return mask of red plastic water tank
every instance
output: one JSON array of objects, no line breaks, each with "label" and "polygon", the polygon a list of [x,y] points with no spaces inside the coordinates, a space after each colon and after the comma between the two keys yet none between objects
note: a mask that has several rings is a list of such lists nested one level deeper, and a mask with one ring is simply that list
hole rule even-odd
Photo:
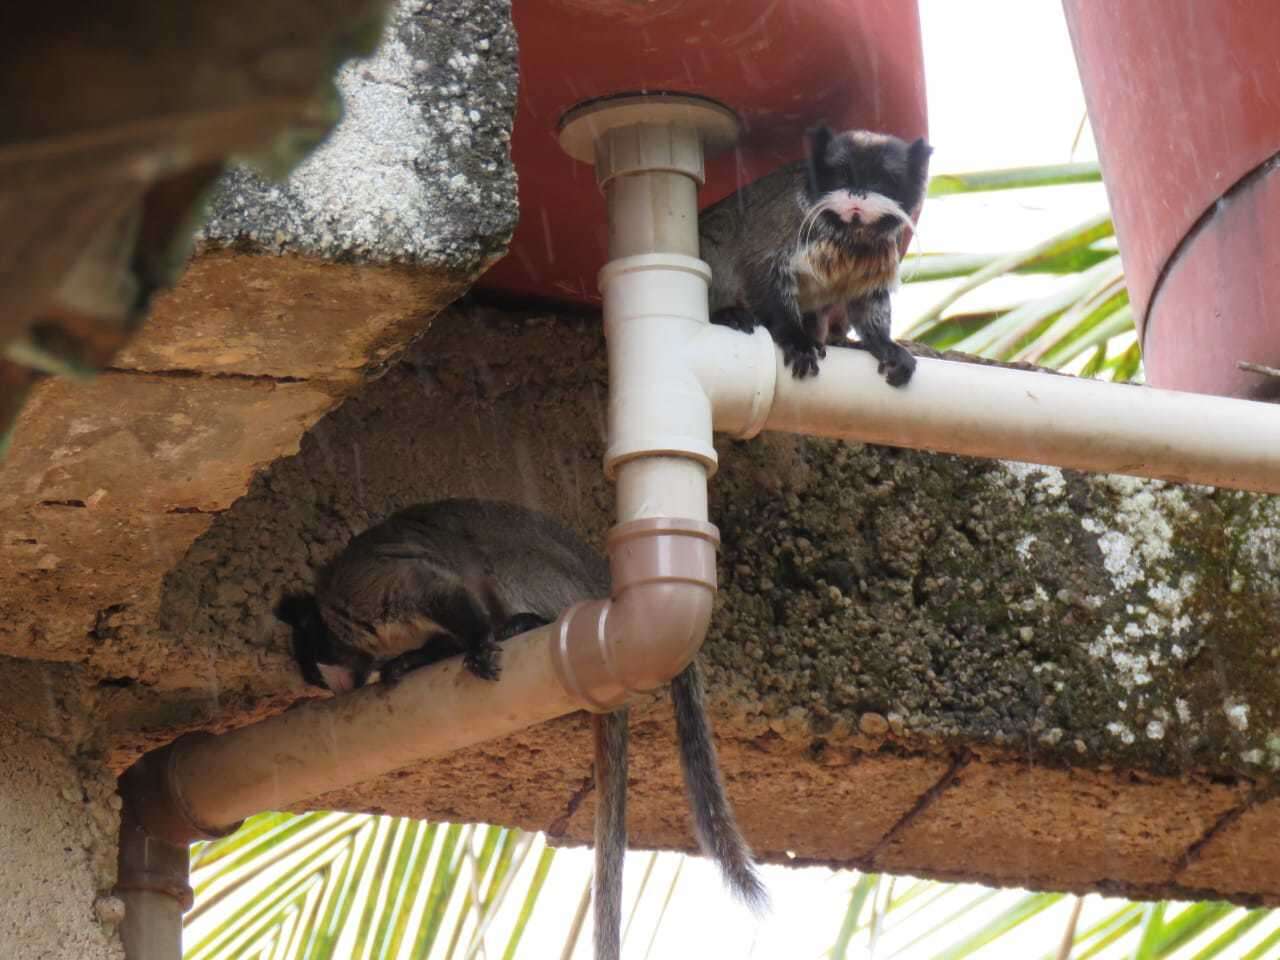
[{"label": "red plastic water tank", "polygon": [[1266,0],[1218,0],[1177,3],[1155,0],[1063,0],[1098,147],[1133,307],[1142,336],[1146,376],[1153,385],[1198,392],[1259,398],[1280,397],[1280,379],[1238,370],[1238,360],[1280,367],[1280,271],[1273,266],[1280,239],[1280,163],[1280,4]]},{"label": "red plastic water tank", "polygon": [[803,156],[803,129],[823,119],[836,128],[870,128],[913,138],[927,133],[924,76],[917,5],[911,0],[732,0],[515,0],[513,11],[519,39],[520,91],[511,149],[519,181],[520,220],[507,256],[486,274],[479,286],[512,295],[584,303],[597,303],[596,273],[606,260],[607,234],[604,202],[589,166],[571,160],[557,145],[559,116],[582,100],[617,93],[656,91],[693,93],[716,99],[738,113],[746,128],[738,149],[708,162],[708,178],[699,200],[705,206],[780,165]]}]

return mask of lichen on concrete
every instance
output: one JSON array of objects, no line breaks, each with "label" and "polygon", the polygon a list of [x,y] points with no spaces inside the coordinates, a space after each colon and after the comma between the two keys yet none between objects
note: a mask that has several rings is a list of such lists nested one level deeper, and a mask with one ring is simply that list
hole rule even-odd
[{"label": "lichen on concrete", "polygon": [[[1227,589],[1214,539],[1234,494],[1120,477],[1090,477],[1068,471],[788,439],[734,449],[754,467],[726,464],[712,490],[724,539],[723,619],[712,629],[742,653],[724,655],[714,641],[709,649],[741,687],[763,694],[755,710],[775,729],[802,736],[832,728],[853,730],[866,710],[897,719],[908,740],[1016,746],[1070,763],[1122,761],[1152,770],[1184,770],[1189,760],[1247,774],[1274,731],[1244,729],[1245,693],[1207,697],[1208,685],[1265,687],[1264,702],[1280,704],[1280,690],[1268,679],[1269,651],[1236,643],[1241,619],[1215,599]],[[1274,568],[1254,562],[1266,549],[1241,549],[1235,567],[1248,563],[1250,629],[1263,634],[1280,628],[1280,583]],[[1266,537],[1254,506],[1248,544]],[[1234,650],[1229,664],[1214,662],[1228,643]]]},{"label": "lichen on concrete", "polygon": [[382,44],[372,59],[347,63],[337,77],[346,112],[330,138],[282,183],[269,183],[242,167],[229,172],[217,190],[203,240],[273,252],[295,252],[330,259],[422,263],[473,272],[503,253],[515,221],[515,175],[508,152],[516,92],[516,40],[508,3],[501,0],[401,0],[394,6]]}]

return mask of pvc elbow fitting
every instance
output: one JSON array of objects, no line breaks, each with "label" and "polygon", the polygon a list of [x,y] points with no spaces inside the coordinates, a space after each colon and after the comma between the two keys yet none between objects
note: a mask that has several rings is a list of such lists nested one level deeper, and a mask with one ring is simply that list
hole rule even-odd
[{"label": "pvc elbow fitting", "polygon": [[654,689],[678,675],[695,656],[708,629],[716,590],[716,551],[720,538],[714,524],[679,518],[649,518],[614,526],[607,541],[614,589],[610,600],[582,603],[565,612],[558,623],[552,651],[556,673],[566,691],[588,709],[599,712],[618,708],[634,693]]}]

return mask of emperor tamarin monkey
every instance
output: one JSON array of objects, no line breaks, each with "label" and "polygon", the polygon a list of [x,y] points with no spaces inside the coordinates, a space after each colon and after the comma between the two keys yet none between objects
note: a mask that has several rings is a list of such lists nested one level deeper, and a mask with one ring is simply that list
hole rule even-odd
[{"label": "emperor tamarin monkey", "polygon": [[911,354],[890,338],[890,292],[897,284],[901,237],[924,198],[931,149],[922,138],[909,144],[893,136],[862,131],[834,134],[824,125],[807,133],[807,158],[774,171],[704,210],[699,221],[701,257],[713,268],[709,297],[712,322],[751,332],[758,323],[766,326],[796,378],[816,375],[827,344],[846,344],[851,325],[891,386],[906,385],[916,366]]}]

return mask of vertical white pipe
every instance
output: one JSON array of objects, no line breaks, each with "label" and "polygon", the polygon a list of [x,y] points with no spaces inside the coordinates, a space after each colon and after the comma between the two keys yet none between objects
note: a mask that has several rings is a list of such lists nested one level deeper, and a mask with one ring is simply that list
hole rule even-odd
[{"label": "vertical white pipe", "polygon": [[656,456],[631,459],[615,466],[617,514],[618,523],[660,517],[680,517],[698,520],[707,520],[707,468],[699,461],[684,457]]},{"label": "vertical white pipe", "polygon": [[608,129],[596,141],[596,169],[608,202],[610,262],[600,274],[610,365],[610,445],[605,464],[616,480],[618,522],[663,517],[706,520],[708,468],[715,464],[709,399],[678,356],[683,344],[707,324],[707,265],[698,259],[697,190],[703,177],[702,144],[695,126],[646,122]]},{"label": "vertical white pipe", "polygon": [[699,242],[697,230],[697,182],[687,174],[661,170],[618,176],[607,185],[607,201],[609,220],[609,254],[614,260],[646,253],[665,252],[699,257]]}]

